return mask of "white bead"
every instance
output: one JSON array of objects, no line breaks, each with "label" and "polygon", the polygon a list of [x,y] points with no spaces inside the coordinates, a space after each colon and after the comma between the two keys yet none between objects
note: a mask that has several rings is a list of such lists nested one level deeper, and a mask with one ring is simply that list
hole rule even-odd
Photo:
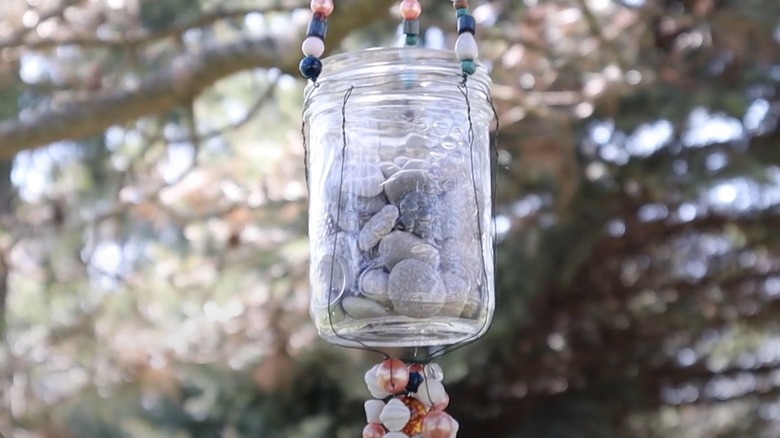
[{"label": "white bead", "polygon": [[445,401],[448,396],[442,383],[436,380],[430,379],[425,379],[419,387],[417,391],[413,396],[415,398],[428,408],[430,408]]},{"label": "white bead", "polygon": [[457,56],[459,60],[476,60],[478,56],[478,46],[474,35],[469,32],[465,32],[460,34],[456,41],[455,50]]},{"label": "white bead", "polygon": [[425,378],[439,381],[443,381],[444,375],[442,367],[438,364],[434,363],[426,364],[424,368]]},{"label": "white bead", "polygon": [[364,380],[366,384],[369,391],[374,398],[378,399],[382,399],[392,394],[385,391],[379,387],[376,376],[376,372],[380,364],[377,364],[368,371],[366,373],[364,376]]},{"label": "white bead", "polygon": [[394,431],[396,432],[390,432],[383,436],[385,437],[382,438],[410,438],[405,434],[406,433]]},{"label": "white bead", "polygon": [[321,57],[324,52],[325,47],[324,45],[324,41],[318,37],[310,36],[305,39],[302,44],[302,51],[304,55],[308,56]]},{"label": "white bead", "polygon": [[382,423],[389,431],[394,432],[401,431],[409,421],[411,417],[411,413],[408,407],[398,399],[392,399],[384,407],[380,415],[380,419]]},{"label": "white bead", "polygon": [[381,413],[385,406],[384,402],[380,400],[369,400],[364,403],[364,408],[365,410],[367,423],[381,423],[380,417]]}]

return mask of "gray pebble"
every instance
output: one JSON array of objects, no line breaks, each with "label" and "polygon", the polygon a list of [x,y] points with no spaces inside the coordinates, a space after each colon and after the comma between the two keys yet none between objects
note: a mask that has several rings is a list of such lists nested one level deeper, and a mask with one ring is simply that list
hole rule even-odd
[{"label": "gray pebble", "polygon": [[383,187],[388,199],[394,204],[398,204],[405,195],[413,191],[419,191],[431,194],[436,194],[440,192],[438,186],[427,171],[414,169],[415,170],[403,170],[394,174],[384,182]]},{"label": "gray pebble", "polygon": [[425,239],[434,239],[439,233],[439,210],[440,204],[437,197],[422,192],[414,191],[405,195],[399,204],[400,222],[404,229],[413,233]]},{"label": "gray pebble", "polygon": [[379,166],[385,178],[389,178],[396,173],[402,169],[394,163],[390,162],[380,162]]},{"label": "gray pebble", "polygon": [[351,317],[357,319],[363,319],[381,317],[390,315],[390,312],[387,307],[375,301],[366,298],[354,297],[345,297],[341,304],[345,312]]},{"label": "gray pebble", "polygon": [[403,170],[429,170],[431,167],[430,163],[424,160],[420,159],[409,159],[403,166]]},{"label": "gray pebble", "polygon": [[380,269],[370,269],[363,273],[360,279],[360,287],[362,294],[373,300],[384,304],[389,303],[388,292],[388,288],[389,274]]},{"label": "gray pebble", "polygon": [[382,184],[385,178],[381,170],[377,164],[371,163],[348,163],[343,166],[343,174],[341,164],[334,164],[326,181],[326,193],[332,203],[338,200],[339,187],[343,193],[365,197],[373,197],[381,194],[383,189]]},{"label": "gray pebble", "polygon": [[440,268],[442,272],[446,272],[457,273],[467,279],[472,286],[478,284],[483,271],[479,243],[476,239],[465,239],[463,240],[451,239],[443,242],[440,251]]},{"label": "gray pebble", "polygon": [[441,316],[457,317],[461,314],[465,306],[471,287],[469,280],[458,274],[453,272],[443,272],[441,276],[446,288],[446,302],[440,313]]},{"label": "gray pebble", "polygon": [[426,263],[412,259],[408,259],[398,262],[390,273],[388,287],[388,295],[396,312],[403,315],[415,318],[423,318],[435,316],[443,307],[446,299],[446,289],[443,281],[433,267]]},{"label": "gray pebble", "polygon": [[379,242],[379,262],[391,269],[399,262],[405,259],[415,259],[435,267],[439,265],[439,253],[436,247],[426,242],[422,239],[410,233],[402,231],[392,231]]},{"label": "gray pebble", "polygon": [[410,160],[408,157],[404,156],[397,156],[393,161],[394,164],[400,168],[403,168],[408,161]]},{"label": "gray pebble", "polygon": [[385,205],[383,208],[368,220],[361,230],[359,236],[359,247],[362,251],[367,252],[372,248],[386,235],[392,230],[399,216],[399,209],[393,205]]}]

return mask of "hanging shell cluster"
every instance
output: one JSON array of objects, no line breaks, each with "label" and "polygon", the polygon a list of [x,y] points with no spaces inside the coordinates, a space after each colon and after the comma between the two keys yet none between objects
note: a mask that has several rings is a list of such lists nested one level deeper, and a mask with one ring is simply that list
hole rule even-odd
[{"label": "hanging shell cluster", "polygon": [[472,176],[472,164],[468,154],[448,150],[444,153],[428,155],[421,159],[398,155],[391,161],[374,161],[359,157],[331,167],[324,179],[324,193],[329,227],[313,260],[315,271],[313,280],[322,285],[319,302],[332,308],[330,313],[341,318],[363,319],[399,315],[414,318],[425,318],[437,316],[474,318],[478,315],[483,274],[477,197]]},{"label": "hanging shell cluster", "polygon": [[443,373],[440,366],[433,364],[422,365],[416,364],[407,365],[399,359],[388,359],[371,368],[365,375],[365,382],[371,395],[375,398],[364,403],[367,425],[363,431],[362,438],[456,438],[459,426],[457,421],[444,411],[449,403],[449,398],[442,383]]}]

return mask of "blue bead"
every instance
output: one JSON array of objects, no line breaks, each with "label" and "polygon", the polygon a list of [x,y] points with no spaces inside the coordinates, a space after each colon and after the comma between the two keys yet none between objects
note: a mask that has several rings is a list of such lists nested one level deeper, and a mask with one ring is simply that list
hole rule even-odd
[{"label": "blue bead", "polygon": [[475,73],[477,69],[477,66],[475,61],[471,60],[465,60],[461,62],[461,66],[464,73],[471,75]]},{"label": "blue bead", "polygon": [[456,10],[456,16],[458,17],[466,15],[468,15],[469,10],[467,9],[469,8],[459,8],[457,9]]},{"label": "blue bead", "polygon": [[313,36],[324,40],[327,32],[327,21],[319,19],[315,17],[310,20],[307,30],[307,37]]},{"label": "blue bead", "polygon": [[458,34],[462,33],[467,32],[474,34],[476,30],[476,21],[473,16],[466,14],[467,15],[458,16],[457,21],[457,30]]},{"label": "blue bead", "polygon": [[322,65],[321,61],[317,58],[313,56],[305,56],[301,61],[299,65],[299,69],[301,74],[304,78],[309,79],[316,81],[322,70]]},{"label": "blue bead", "polygon": [[417,35],[409,34],[410,35],[406,35],[406,37],[405,42],[407,46],[416,46],[418,43],[418,37]]},{"label": "blue bead", "polygon": [[409,380],[405,390],[410,393],[416,393],[424,380],[421,374],[417,372],[411,372],[409,375]]}]

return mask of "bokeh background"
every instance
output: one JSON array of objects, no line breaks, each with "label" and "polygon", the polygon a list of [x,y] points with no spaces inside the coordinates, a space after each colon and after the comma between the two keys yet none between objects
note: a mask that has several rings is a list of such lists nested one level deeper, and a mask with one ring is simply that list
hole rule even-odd
[{"label": "bokeh background", "polygon": [[[378,359],[375,355],[332,347],[319,340],[308,316],[306,202],[300,122],[303,82],[298,76],[299,47],[310,12],[304,0],[1,0],[0,15],[0,436],[12,438],[217,437],[356,437],[363,426],[364,371]],[[616,437],[780,437],[780,1],[764,0],[472,0],[483,62],[491,71],[502,126],[498,135],[498,305],[493,329],[481,341],[442,359],[452,403],[449,410],[461,423],[461,437],[605,438]],[[400,43],[395,0],[337,0],[326,42],[331,53]],[[454,45],[454,17],[449,0],[423,0],[424,45],[448,49]]]}]

